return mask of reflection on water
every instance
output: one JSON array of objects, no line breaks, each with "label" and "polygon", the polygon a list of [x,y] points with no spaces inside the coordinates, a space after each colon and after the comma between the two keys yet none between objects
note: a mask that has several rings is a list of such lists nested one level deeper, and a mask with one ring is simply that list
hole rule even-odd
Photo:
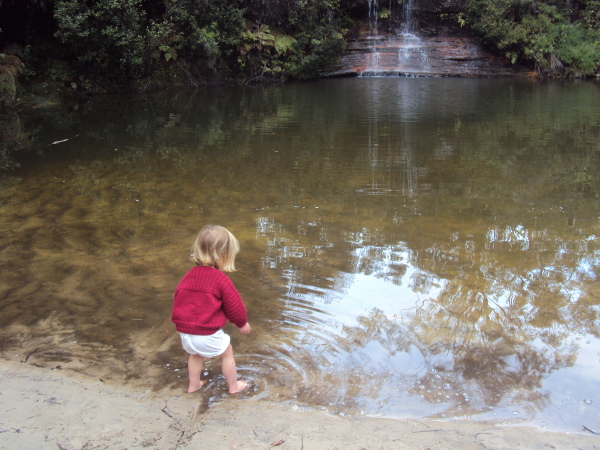
[{"label": "reflection on water", "polygon": [[[249,306],[253,334],[244,337],[230,327],[240,373],[252,382],[252,396],[326,407],[341,414],[494,418],[498,420],[529,420],[571,430],[600,427],[599,280],[600,107],[598,86],[591,83],[557,84],[525,81],[437,79],[359,79],[276,86],[255,90],[221,89],[203,93],[148,97],[84,105],[70,114],[25,120],[36,151],[15,156],[22,167],[2,174],[0,194],[0,349],[4,357],[48,367],[77,370],[104,379],[150,386],[184,388],[186,360],[169,319],[173,288],[188,268],[187,251],[197,230],[207,222],[230,227],[242,244],[237,273],[231,275]],[[226,388],[216,361],[207,363],[206,376],[212,380],[201,397],[206,406],[222,400]]]}]

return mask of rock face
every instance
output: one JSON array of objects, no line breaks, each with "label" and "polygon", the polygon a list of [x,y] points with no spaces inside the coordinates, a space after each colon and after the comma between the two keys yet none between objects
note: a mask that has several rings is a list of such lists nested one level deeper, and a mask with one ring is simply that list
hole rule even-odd
[{"label": "rock face", "polygon": [[436,77],[492,77],[525,76],[524,71],[510,66],[487,52],[474,39],[449,35],[437,35],[433,37],[421,37],[413,33],[400,32],[393,34],[365,33],[355,40],[350,42],[346,54],[342,57],[340,65],[325,75],[332,77],[371,76]]},{"label": "rock face", "polygon": [[[392,3],[379,6],[379,0],[368,0],[369,12],[366,27],[355,40],[351,41],[345,54],[342,58],[339,66],[334,68],[326,75],[331,77],[354,76],[452,77],[492,77],[525,76],[525,72],[486,52],[476,40],[465,36],[457,36],[451,30],[441,26],[434,25],[430,17],[435,17],[442,9],[451,10],[458,7],[462,0],[402,0],[400,10],[392,11]],[[384,26],[387,32],[379,32]]]}]

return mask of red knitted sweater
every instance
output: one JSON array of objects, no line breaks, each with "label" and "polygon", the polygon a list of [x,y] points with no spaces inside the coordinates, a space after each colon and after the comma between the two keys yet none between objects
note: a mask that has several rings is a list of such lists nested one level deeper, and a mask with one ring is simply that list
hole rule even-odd
[{"label": "red knitted sweater", "polygon": [[228,320],[241,329],[247,322],[247,312],[240,295],[230,279],[220,270],[205,266],[195,266],[183,278],[175,290],[172,314],[172,320],[175,324],[178,331],[189,334],[198,335],[210,335],[222,328]]}]

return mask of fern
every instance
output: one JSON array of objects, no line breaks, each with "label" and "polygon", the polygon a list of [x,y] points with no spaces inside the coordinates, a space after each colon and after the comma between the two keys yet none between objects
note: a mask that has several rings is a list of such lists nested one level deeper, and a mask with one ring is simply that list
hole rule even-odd
[{"label": "fern", "polygon": [[275,49],[278,55],[285,55],[293,53],[294,49],[297,44],[296,39],[291,36],[287,35],[275,35]]}]

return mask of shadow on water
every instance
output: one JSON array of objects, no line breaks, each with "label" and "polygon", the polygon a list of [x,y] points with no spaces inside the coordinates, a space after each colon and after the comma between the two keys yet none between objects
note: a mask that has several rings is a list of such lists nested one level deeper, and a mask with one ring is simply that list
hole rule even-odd
[{"label": "shadow on water", "polygon": [[[169,318],[173,288],[189,267],[186,255],[197,229],[205,223],[221,223],[234,231],[242,246],[237,272],[231,275],[248,305],[253,333],[244,337],[229,327],[240,373],[252,382],[250,396],[323,407],[341,414],[458,417],[530,422],[574,430],[599,427],[599,338],[598,221],[600,110],[596,83],[535,83],[523,80],[398,79],[355,79],[275,86],[253,90],[230,89],[97,101],[64,115],[19,118],[33,149],[9,155],[19,167],[2,173],[0,193],[0,349],[3,357],[51,368],[76,370],[98,378],[161,389],[185,387],[186,359]],[[208,362],[205,376],[212,381],[200,395],[206,408],[226,397],[218,361]]]}]

